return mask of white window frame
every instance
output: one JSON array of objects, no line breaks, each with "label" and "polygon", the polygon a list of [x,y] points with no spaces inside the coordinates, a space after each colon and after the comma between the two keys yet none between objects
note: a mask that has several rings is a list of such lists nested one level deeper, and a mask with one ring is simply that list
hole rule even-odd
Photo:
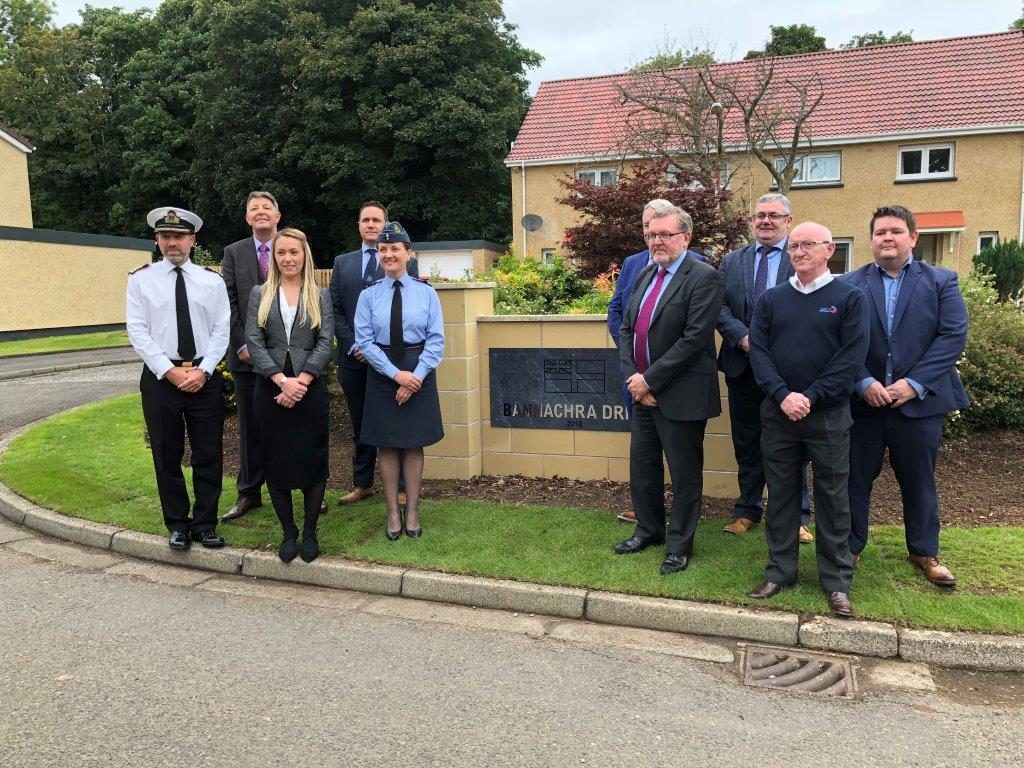
[{"label": "white window frame", "polygon": [[[719,185],[721,189],[729,189],[729,184],[731,167],[729,160],[724,160],[719,170]],[[671,182],[675,181],[679,172],[683,169],[672,162],[667,166],[665,174],[666,181]],[[692,191],[699,190],[705,188],[698,180],[694,180],[686,187]]]},{"label": "white window frame", "polygon": [[[950,142],[936,144],[899,146],[897,156],[897,180],[902,181],[925,180],[955,178],[955,162],[956,158],[955,143]],[[948,149],[950,153],[949,171],[944,172],[928,173],[927,153],[937,149]],[[912,152],[921,153],[921,172],[916,174],[904,174],[902,160],[903,154]]]},{"label": "white window frame", "polygon": [[552,264],[557,254],[557,249],[553,248],[542,248],[540,252],[540,262],[543,264]]},{"label": "white window frame", "polygon": [[[582,180],[583,176],[592,174],[594,179],[590,182],[596,186],[601,187],[611,186],[617,183],[618,179],[618,169],[610,167],[602,167],[598,168],[588,168],[575,170],[575,179]],[[601,184],[601,174],[608,173],[614,174],[614,180],[609,184]]]},{"label": "white window frame", "polygon": [[[800,170],[799,175],[795,176],[792,182],[792,187],[841,184],[842,176],[842,152],[824,152],[805,155],[797,159]],[[806,180],[807,160],[826,157],[835,157],[837,161],[837,174],[835,178]],[[785,158],[777,157],[773,160],[777,170],[780,170],[779,164],[785,165]]]},{"label": "white window frame", "polygon": [[[838,252],[840,244],[846,247],[846,266],[843,273],[837,273],[833,272],[833,274],[844,274],[850,272],[852,268],[854,239],[852,238],[833,238],[833,242],[837,247],[836,249]],[[834,253],[833,258],[836,257]]]},{"label": "white window frame", "polygon": [[[977,253],[980,253],[985,248],[999,243],[999,233],[996,231],[986,231],[978,233],[977,242]],[[983,245],[982,240],[991,240],[991,243]]]}]

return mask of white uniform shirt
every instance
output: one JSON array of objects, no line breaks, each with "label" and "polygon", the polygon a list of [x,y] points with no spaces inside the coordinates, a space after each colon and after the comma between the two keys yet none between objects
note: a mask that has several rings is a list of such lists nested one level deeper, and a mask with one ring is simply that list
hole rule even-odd
[{"label": "white uniform shirt", "polygon": [[[172,360],[181,359],[177,349],[178,341],[175,292],[177,275],[171,262],[164,259],[132,273],[128,278],[126,300],[126,327],[132,346],[157,378],[163,378],[173,366]],[[187,261],[182,265],[197,356],[203,358],[200,368],[211,375],[226,352],[230,334],[230,307],[225,283],[219,274]]]}]

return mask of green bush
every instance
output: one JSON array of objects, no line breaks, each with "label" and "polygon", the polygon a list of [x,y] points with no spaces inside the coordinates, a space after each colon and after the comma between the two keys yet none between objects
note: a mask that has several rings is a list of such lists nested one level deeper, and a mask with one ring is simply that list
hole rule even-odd
[{"label": "green bush", "polygon": [[574,303],[592,292],[592,284],[578,275],[563,259],[557,257],[550,263],[543,263],[531,258],[520,260],[510,252],[500,258],[497,267],[483,279],[495,281],[494,308],[496,314],[559,314],[564,312]]},{"label": "green bush", "polygon": [[957,367],[971,401],[971,407],[963,412],[951,415],[946,424],[947,434],[958,435],[994,429],[1024,429],[1024,312],[1014,303],[1000,301],[993,276],[976,269],[961,285],[970,318],[970,327],[966,349]]},{"label": "green bush", "polygon": [[1001,302],[1019,296],[1024,285],[1024,244],[1014,239],[998,243],[984,249],[974,257],[973,262],[976,268],[982,269],[994,276],[994,287],[998,294]]}]

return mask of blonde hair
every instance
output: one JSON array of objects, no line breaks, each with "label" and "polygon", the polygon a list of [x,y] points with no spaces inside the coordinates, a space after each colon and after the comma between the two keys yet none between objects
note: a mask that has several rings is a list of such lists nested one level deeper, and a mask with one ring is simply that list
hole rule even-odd
[{"label": "blonde hair", "polygon": [[308,319],[310,328],[318,328],[321,322],[320,291],[315,282],[313,258],[307,237],[302,231],[292,228],[286,228],[278,231],[271,245],[271,258],[266,282],[262,285],[257,317],[259,327],[265,328],[271,309],[273,301],[281,284],[281,274],[274,255],[277,239],[284,237],[295,239],[302,243],[305,256],[301,278],[301,285],[297,317],[300,323]]}]

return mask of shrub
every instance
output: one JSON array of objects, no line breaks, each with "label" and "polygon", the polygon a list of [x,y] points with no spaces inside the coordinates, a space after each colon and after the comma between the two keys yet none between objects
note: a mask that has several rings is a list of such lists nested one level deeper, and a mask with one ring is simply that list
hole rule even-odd
[{"label": "shrub", "polygon": [[237,405],[235,395],[233,375],[227,368],[227,359],[226,357],[218,364],[217,369],[222,375],[224,384],[223,391],[223,396],[225,404],[228,410],[232,411],[236,410]]},{"label": "shrub", "polygon": [[501,257],[496,268],[484,278],[495,282],[494,307],[496,314],[558,314],[564,311],[575,301],[582,298],[591,292],[591,284],[580,276],[562,259],[557,257],[550,263],[543,263],[531,258],[520,260],[510,252]]},{"label": "shrub", "polygon": [[994,276],[994,288],[998,293],[1000,302],[1018,297],[1024,285],[1024,244],[1016,240],[1009,240],[987,247],[975,256],[973,262],[976,268],[980,268]]},{"label": "shrub", "polygon": [[957,367],[971,401],[971,407],[958,415],[951,415],[946,424],[947,434],[958,435],[993,429],[1024,429],[1024,311],[1014,304],[1000,301],[993,276],[976,269],[961,285],[970,319],[967,347]]}]

